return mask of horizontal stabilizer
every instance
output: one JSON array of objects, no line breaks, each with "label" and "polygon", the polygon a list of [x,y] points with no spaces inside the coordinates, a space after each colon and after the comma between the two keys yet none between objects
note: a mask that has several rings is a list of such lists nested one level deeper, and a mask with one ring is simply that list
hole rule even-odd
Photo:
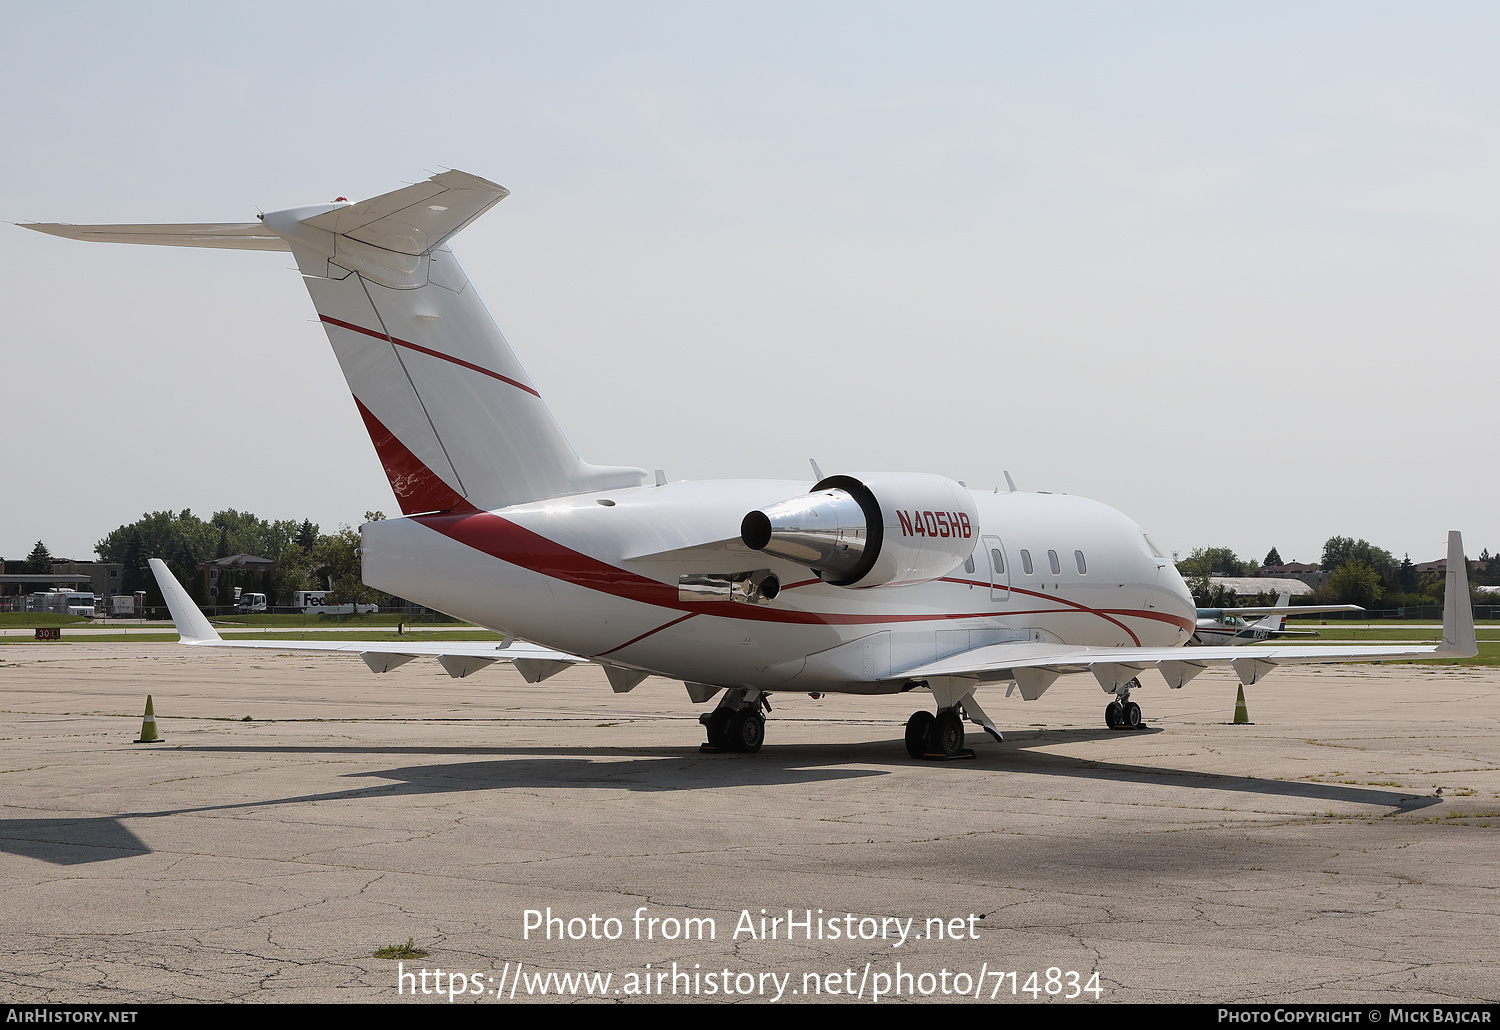
[{"label": "horizontal stabilizer", "polygon": [[530,660],[533,665],[545,663],[550,670],[547,676],[571,665],[586,662],[586,658],[524,642],[514,642],[507,646],[490,641],[457,641],[421,643],[412,640],[394,641],[248,639],[226,640],[221,637],[161,559],[153,558],[150,563],[182,642],[190,645],[241,649],[358,654],[375,673],[387,672],[419,657],[436,657],[452,677],[463,677],[498,661]]},{"label": "horizontal stabilizer", "polygon": [[468,173],[452,170],[416,184],[360,202],[341,207],[301,220],[302,224],[323,230],[385,250],[411,256],[427,253],[442,244],[509,194],[505,187]]},{"label": "horizontal stabilizer", "polygon": [[245,223],[76,225],[63,223],[19,223],[22,227],[64,238],[86,241],[223,249],[290,252],[292,246],[258,222]]}]

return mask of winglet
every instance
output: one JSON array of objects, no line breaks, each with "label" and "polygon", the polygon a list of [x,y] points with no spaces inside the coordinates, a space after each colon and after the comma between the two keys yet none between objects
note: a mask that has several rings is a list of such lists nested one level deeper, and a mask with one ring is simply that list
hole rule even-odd
[{"label": "winglet", "polygon": [[149,563],[179,634],[180,642],[187,644],[207,644],[218,643],[223,640],[160,558],[150,558]]},{"label": "winglet", "polygon": [[1472,657],[1478,654],[1476,634],[1467,576],[1467,568],[1460,531],[1450,531],[1446,564],[1443,634],[1442,642],[1437,653],[1448,657]]}]

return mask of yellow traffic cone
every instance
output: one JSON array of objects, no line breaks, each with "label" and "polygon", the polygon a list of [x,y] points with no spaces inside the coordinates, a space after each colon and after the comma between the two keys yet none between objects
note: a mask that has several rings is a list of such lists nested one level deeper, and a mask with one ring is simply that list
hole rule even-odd
[{"label": "yellow traffic cone", "polygon": [[143,720],[143,724],[140,737],[135,743],[150,743],[161,742],[162,738],[158,735],[152,697],[148,694]]},{"label": "yellow traffic cone", "polygon": [[1250,724],[1244,693],[1243,684],[1239,687],[1233,722],[1233,724]]}]

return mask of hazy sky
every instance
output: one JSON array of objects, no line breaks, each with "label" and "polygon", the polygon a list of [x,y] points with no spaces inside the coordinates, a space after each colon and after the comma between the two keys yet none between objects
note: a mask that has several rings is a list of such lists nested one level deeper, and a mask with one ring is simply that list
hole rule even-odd
[{"label": "hazy sky", "polygon": [[[1081,493],[1120,508],[1173,550],[1213,545],[1313,562],[1329,534],[1357,535],[1418,561],[1441,557],[1448,528],[1463,529],[1470,554],[1500,547],[1493,451],[1500,223],[1500,9],[1491,4],[604,4],[9,5],[0,217],[14,221],[245,221],[264,210],[374,195],[454,166],[506,184],[513,194],[454,241],[454,249],[579,452],[589,461],[665,468],[671,478],[807,477],[809,455],[828,471],[930,470],[969,482]],[[39,537],[57,554],[86,557],[105,532],[150,510],[235,508],[334,527],[395,503],[289,255],[87,245],[0,225],[4,455],[0,555],[21,558]]]}]

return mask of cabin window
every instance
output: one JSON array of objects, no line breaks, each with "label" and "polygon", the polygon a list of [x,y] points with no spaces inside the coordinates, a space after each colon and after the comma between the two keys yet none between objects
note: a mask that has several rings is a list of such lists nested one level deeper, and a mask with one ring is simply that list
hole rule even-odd
[{"label": "cabin window", "polygon": [[1048,549],[1048,557],[1050,569],[1054,576],[1060,575],[1060,564],[1058,555],[1056,550]]},{"label": "cabin window", "polygon": [[1022,560],[1023,570],[1026,575],[1032,575],[1034,571],[1032,561],[1029,550],[1023,549],[1020,552]]},{"label": "cabin window", "polygon": [[1081,550],[1075,550],[1075,560],[1079,575],[1087,575],[1087,569],[1085,557]]},{"label": "cabin window", "polygon": [[1003,556],[999,548],[990,548],[990,557],[993,573],[998,576],[1003,576],[1005,572],[1005,565]]}]

